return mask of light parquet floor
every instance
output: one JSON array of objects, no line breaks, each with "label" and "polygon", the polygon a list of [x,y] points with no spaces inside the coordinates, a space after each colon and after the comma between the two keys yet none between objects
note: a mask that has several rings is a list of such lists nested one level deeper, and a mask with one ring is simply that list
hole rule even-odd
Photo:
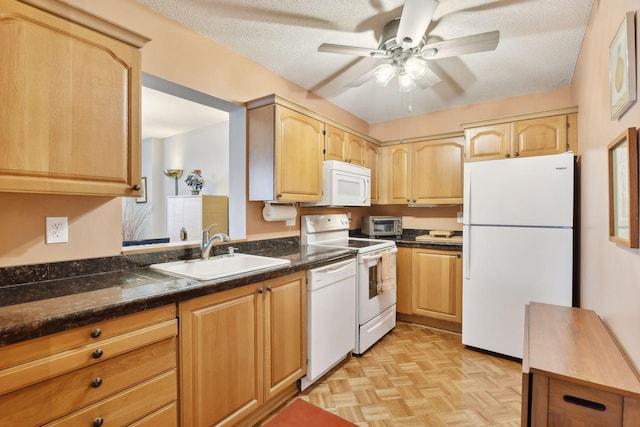
[{"label": "light parquet floor", "polygon": [[413,324],[398,322],[396,328],[362,356],[350,358],[308,389],[296,396],[352,422],[360,426],[520,426],[521,396],[521,364],[465,348],[462,344],[460,335],[444,332]]}]

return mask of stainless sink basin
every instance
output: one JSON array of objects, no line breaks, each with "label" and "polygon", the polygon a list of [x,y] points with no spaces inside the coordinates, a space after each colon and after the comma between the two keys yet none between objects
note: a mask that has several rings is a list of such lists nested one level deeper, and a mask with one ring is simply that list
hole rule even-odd
[{"label": "stainless sink basin", "polygon": [[153,269],[183,277],[199,280],[209,280],[216,279],[268,269],[275,267],[288,265],[292,262],[288,260],[254,255],[237,253],[231,256],[226,255],[210,258],[206,260],[197,260],[179,261],[156,264],[149,266]]}]

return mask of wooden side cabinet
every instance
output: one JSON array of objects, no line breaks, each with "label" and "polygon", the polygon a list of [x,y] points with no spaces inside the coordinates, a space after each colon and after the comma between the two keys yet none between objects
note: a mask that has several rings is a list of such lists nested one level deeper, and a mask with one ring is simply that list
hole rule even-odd
[{"label": "wooden side cabinet", "polygon": [[276,104],[270,104],[248,110],[249,142],[249,200],[272,200],[284,202],[320,201],[322,197],[322,172],[323,152],[325,144],[324,123],[286,107]]},{"label": "wooden side cabinet", "polygon": [[199,427],[218,425],[252,424],[248,420],[255,420],[291,395],[297,390],[294,383],[306,373],[306,272],[300,272],[265,282],[246,286],[190,300],[179,305],[179,314],[181,321],[180,358],[181,376],[181,425]]},{"label": "wooden side cabinet", "polygon": [[397,273],[397,317],[401,320],[422,324],[456,332],[461,332],[462,311],[462,273],[461,252],[457,250],[441,250],[422,248],[413,248],[399,247],[396,259]]},{"label": "wooden side cabinet", "polygon": [[2,62],[0,85],[3,101],[0,105],[1,146],[3,154],[0,158],[0,191],[14,192],[122,196],[139,196],[141,188],[141,134],[140,127],[141,47],[149,40],[144,37],[62,2],[50,0],[3,1],[0,7],[0,55]]},{"label": "wooden side cabinet", "polygon": [[526,306],[523,363],[522,408],[522,426],[577,427],[626,427],[637,426],[640,419],[640,379],[601,320],[593,311],[533,302]]},{"label": "wooden side cabinet", "polygon": [[379,175],[380,177],[379,169],[380,165],[379,158],[379,151],[378,146],[370,142],[365,143],[364,162],[363,166],[371,170],[371,175],[370,179],[371,185],[371,204],[378,204],[379,200]]}]

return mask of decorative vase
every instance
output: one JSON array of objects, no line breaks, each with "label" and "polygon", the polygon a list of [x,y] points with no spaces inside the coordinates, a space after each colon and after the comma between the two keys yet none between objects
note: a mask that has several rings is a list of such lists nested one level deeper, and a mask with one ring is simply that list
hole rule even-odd
[{"label": "decorative vase", "polygon": [[194,195],[199,195],[200,191],[198,190],[191,190],[191,194]]},{"label": "decorative vase", "polygon": [[204,184],[204,180],[201,175],[201,170],[197,169],[188,174],[188,176],[185,181],[190,189],[192,195],[198,195],[200,192]]}]

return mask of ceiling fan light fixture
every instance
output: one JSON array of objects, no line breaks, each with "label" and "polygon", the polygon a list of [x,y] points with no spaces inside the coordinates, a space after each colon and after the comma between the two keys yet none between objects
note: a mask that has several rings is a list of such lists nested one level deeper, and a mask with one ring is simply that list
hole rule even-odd
[{"label": "ceiling fan light fixture", "polygon": [[408,74],[404,71],[403,71],[398,75],[398,79],[399,87],[400,92],[409,92],[413,89],[414,89],[416,85],[414,79]]},{"label": "ceiling fan light fixture", "polygon": [[425,75],[427,68],[427,64],[425,60],[415,57],[411,57],[406,60],[404,65],[404,69],[409,76],[414,80],[419,79]]},{"label": "ceiling fan light fixture", "polygon": [[374,74],[376,82],[381,86],[386,87],[389,82],[391,81],[394,76],[396,71],[394,66],[391,64],[384,64],[377,69]]}]

